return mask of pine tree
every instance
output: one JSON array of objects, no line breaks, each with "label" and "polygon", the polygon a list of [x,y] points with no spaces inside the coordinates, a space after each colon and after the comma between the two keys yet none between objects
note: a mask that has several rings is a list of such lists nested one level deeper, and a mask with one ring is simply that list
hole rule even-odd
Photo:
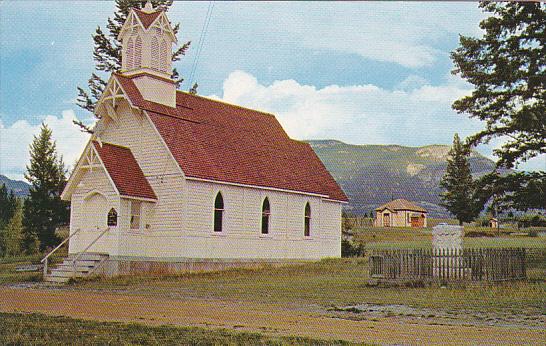
[{"label": "pine tree", "polygon": [[8,257],[18,256],[21,252],[21,245],[23,229],[23,222],[22,224],[23,212],[22,203],[17,200],[15,212],[5,228],[0,241],[4,247],[3,256]]},{"label": "pine tree", "polygon": [[61,157],[56,153],[56,144],[52,139],[52,131],[43,123],[39,135],[35,136],[30,148],[30,160],[25,177],[31,185],[29,197],[25,200],[23,219],[24,230],[23,235],[23,248],[28,252],[33,252],[39,241],[40,251],[57,244],[58,239],[55,234],[55,230],[59,225],[68,223],[69,217],[69,205],[60,199],[60,195],[66,183],[66,170]]},{"label": "pine tree", "polygon": [[458,135],[455,133],[452,147],[449,152],[449,156],[447,160],[447,167],[446,172],[439,185],[446,191],[441,194],[442,204],[449,212],[455,216],[461,225],[465,222],[472,222],[479,212],[476,209],[473,197],[474,193],[474,184],[468,159],[470,155],[470,149],[462,143]]},{"label": "pine tree", "polygon": [[[539,2],[483,2],[478,5],[491,15],[481,22],[480,26],[484,31],[483,37],[479,38],[460,36],[460,46],[451,54],[455,67],[452,73],[459,75],[474,86],[473,93],[454,102],[453,108],[460,113],[466,113],[485,122],[485,129],[469,137],[468,141],[470,145],[484,144],[494,138],[505,138],[505,144],[494,152],[498,157],[497,168],[512,168],[529,159],[546,152],[546,4]],[[485,203],[494,195],[498,195],[500,186],[503,201],[520,210],[546,207],[546,172],[501,174],[497,171],[483,177],[479,183],[485,190],[481,191],[480,199]],[[532,199],[521,198],[527,196]]]},{"label": "pine tree", "polygon": [[4,183],[0,188],[0,229],[2,229],[8,222],[12,217],[15,211],[16,207],[16,198],[12,190],[8,193],[7,187]]},{"label": "pine tree", "polygon": [[4,236],[5,228],[11,218],[12,218],[16,208],[16,198],[12,190],[8,194],[7,186],[4,183],[0,188],[0,257],[2,257],[4,253],[5,249],[5,245],[3,241]]},{"label": "pine tree", "polygon": [[[95,62],[95,68],[98,73],[92,73],[91,77],[88,81],[88,91],[78,86],[78,92],[77,105],[86,110],[93,113],[96,104],[108,82],[103,78],[105,74],[119,71],[121,68],[122,46],[117,37],[132,7],[133,8],[142,8],[146,1],[138,0],[116,0],[116,11],[113,18],[109,18],[106,27],[108,31],[106,34],[100,26],[98,26],[93,36],[94,44],[94,50],[93,55]],[[179,61],[189,48],[192,42],[188,41],[178,48],[173,51],[172,58],[173,62]],[[174,0],[152,0],[151,2],[154,7],[167,11],[172,4]],[[172,74],[172,78],[179,84],[183,81],[175,67]],[[91,133],[91,129],[80,121],[74,121],[83,131]],[[176,24],[173,28],[174,33],[177,34],[180,24]],[[194,87],[196,92],[197,84]]]}]

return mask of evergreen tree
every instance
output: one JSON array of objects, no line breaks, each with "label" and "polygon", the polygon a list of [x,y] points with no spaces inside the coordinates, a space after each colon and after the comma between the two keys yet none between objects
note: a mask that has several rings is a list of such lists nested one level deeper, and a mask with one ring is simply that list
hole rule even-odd
[{"label": "evergreen tree", "polygon": [[5,228],[11,218],[12,218],[16,208],[16,198],[12,190],[9,194],[5,183],[0,188],[0,257],[2,257],[4,253],[5,249],[5,244],[3,241],[4,236]]},{"label": "evergreen tree", "polygon": [[55,234],[56,227],[69,221],[69,208],[68,203],[61,200],[60,195],[66,183],[66,170],[63,162],[56,152],[56,145],[52,138],[52,131],[43,123],[39,135],[35,136],[30,148],[30,160],[25,177],[31,185],[29,198],[25,199],[23,219],[24,230],[23,235],[23,248],[28,252],[36,251],[36,245],[39,241],[41,251],[56,244],[58,240]]},{"label": "evergreen tree", "polygon": [[3,256],[7,257],[20,255],[21,251],[21,245],[23,229],[22,219],[23,217],[23,212],[22,203],[17,200],[15,212],[5,228],[0,241],[4,250],[3,252]]},{"label": "evergreen tree", "polygon": [[0,230],[7,224],[12,217],[15,211],[16,207],[16,198],[12,190],[8,193],[7,186],[4,183],[0,188]]},{"label": "evergreen tree", "polygon": [[[486,123],[485,129],[469,137],[468,144],[473,145],[485,143],[494,138],[503,138],[507,140],[503,146],[494,152],[498,157],[497,168],[512,168],[529,159],[546,152],[546,4],[539,2],[484,2],[478,5],[491,15],[479,23],[485,34],[480,38],[461,36],[459,46],[451,55],[456,68],[451,72],[460,76],[476,87],[471,95],[462,98],[454,102],[453,108],[460,113],[465,113]],[[516,209],[524,210],[528,208],[546,208],[546,172],[518,173],[508,175],[495,172],[485,176],[479,182],[484,190],[480,192],[480,199],[485,203],[502,188],[503,200]]]},{"label": "evergreen tree", "polygon": [[472,222],[480,211],[475,209],[475,205],[473,197],[474,188],[474,184],[468,159],[470,155],[470,149],[462,143],[458,135],[455,133],[452,147],[449,152],[449,156],[447,160],[447,167],[446,172],[439,185],[446,191],[441,194],[442,204],[449,212],[455,216],[461,225],[465,222]]},{"label": "evergreen tree", "polygon": [[[98,73],[107,74],[121,70],[122,45],[117,37],[132,7],[133,8],[142,8],[146,1],[138,0],[115,0],[116,4],[116,11],[113,18],[109,18],[106,27],[108,31],[106,34],[100,26],[98,26],[93,36],[94,44],[94,50],[93,55],[95,62],[95,68]],[[78,95],[77,102],[78,106],[93,113],[96,104],[108,82],[97,73],[92,73],[91,77],[88,81],[88,91],[78,86]],[[173,62],[180,60],[189,48],[191,42],[189,41],[173,51],[172,58]],[[174,0],[152,0],[151,2],[154,7],[167,11],[172,4]],[[172,77],[179,85],[183,80],[174,67]],[[82,130],[90,133],[93,131],[80,121],[74,121]],[[179,29],[179,23],[172,27],[176,35]],[[197,84],[192,88],[196,93]]]}]

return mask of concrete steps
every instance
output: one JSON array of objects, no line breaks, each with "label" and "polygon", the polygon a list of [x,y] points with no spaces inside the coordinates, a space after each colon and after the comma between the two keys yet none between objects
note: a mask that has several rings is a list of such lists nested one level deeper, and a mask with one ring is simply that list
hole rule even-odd
[{"label": "concrete steps", "polygon": [[63,262],[54,268],[44,277],[44,281],[58,283],[66,283],[72,278],[82,278],[87,276],[93,272],[97,267],[99,265],[108,258],[108,254],[94,253],[85,253],[78,258],[74,266],[73,260],[79,255],[77,254],[71,254],[63,260]]}]

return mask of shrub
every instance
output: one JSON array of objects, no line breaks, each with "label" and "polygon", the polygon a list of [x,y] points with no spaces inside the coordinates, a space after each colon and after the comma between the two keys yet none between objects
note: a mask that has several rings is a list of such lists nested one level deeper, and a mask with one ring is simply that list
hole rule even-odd
[{"label": "shrub", "polygon": [[342,239],[341,243],[341,247],[342,257],[359,257],[363,256],[365,252],[365,248],[364,244],[355,242],[351,240],[346,239]]}]

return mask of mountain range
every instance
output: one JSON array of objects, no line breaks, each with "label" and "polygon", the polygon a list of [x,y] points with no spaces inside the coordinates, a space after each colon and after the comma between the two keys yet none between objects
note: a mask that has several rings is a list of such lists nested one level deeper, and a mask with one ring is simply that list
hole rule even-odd
[{"label": "mountain range", "polygon": [[[439,205],[441,191],[439,183],[446,170],[448,153],[451,146],[443,145],[432,145],[420,147],[408,147],[396,145],[351,145],[335,140],[313,140],[308,142],[333,176],[349,197],[349,205],[344,208],[348,211],[360,215],[368,213],[377,207],[393,199],[402,198],[413,201],[427,209],[431,217],[448,217],[447,211]],[[469,160],[473,175],[479,176],[491,171],[496,163],[473,150]]]},{"label": "mountain range", "polygon": [[[353,145],[334,140],[313,140],[308,142],[327,168],[349,197],[349,203],[344,209],[358,215],[367,214],[380,205],[397,198],[404,198],[415,202],[427,209],[432,217],[445,217],[449,215],[444,208],[439,205],[440,201],[439,195],[441,191],[439,185],[440,179],[444,175],[447,163],[446,161],[450,147],[446,145],[432,145],[420,147],[408,147],[396,145]],[[478,153],[473,151],[469,160],[473,174],[477,176],[490,172],[494,167],[494,162]],[[4,183],[20,197],[28,195],[29,185],[25,182],[12,180],[0,174],[0,185]]]},{"label": "mountain range", "polygon": [[12,180],[7,177],[3,175],[0,175],[0,185],[1,187],[4,183],[8,189],[9,190],[7,191],[12,190],[17,197],[25,197],[28,195],[29,191],[30,185],[24,181]]}]

